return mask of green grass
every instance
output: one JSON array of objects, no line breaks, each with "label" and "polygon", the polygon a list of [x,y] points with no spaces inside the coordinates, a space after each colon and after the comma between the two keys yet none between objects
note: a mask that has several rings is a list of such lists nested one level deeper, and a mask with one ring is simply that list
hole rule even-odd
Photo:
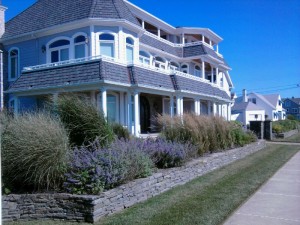
[{"label": "green grass", "polygon": [[[145,224],[150,225],[157,225],[170,224],[174,225],[197,224],[205,225],[220,224],[242,203],[254,192],[300,149],[300,146],[273,145],[269,145],[267,148],[243,159],[196,179],[184,185],[175,188],[165,193],[150,199],[143,203],[138,204],[120,213],[105,218],[96,224],[106,225],[110,224],[119,225]],[[25,222],[7,223],[10,225],[35,225],[39,224],[52,225],[74,225],[78,223],[72,223],[53,221]]]}]

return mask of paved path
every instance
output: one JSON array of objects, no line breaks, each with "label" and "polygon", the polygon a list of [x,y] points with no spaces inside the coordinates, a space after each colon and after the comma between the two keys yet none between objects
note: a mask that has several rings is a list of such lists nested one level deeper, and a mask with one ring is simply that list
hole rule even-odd
[{"label": "paved path", "polygon": [[270,180],[266,183],[223,224],[226,225],[300,225],[300,152],[299,152],[280,169],[276,173]]},{"label": "paved path", "polygon": [[293,145],[300,146],[300,143],[296,142],[277,142],[273,141],[275,142],[267,141],[266,142],[267,144],[271,144],[284,145]]}]

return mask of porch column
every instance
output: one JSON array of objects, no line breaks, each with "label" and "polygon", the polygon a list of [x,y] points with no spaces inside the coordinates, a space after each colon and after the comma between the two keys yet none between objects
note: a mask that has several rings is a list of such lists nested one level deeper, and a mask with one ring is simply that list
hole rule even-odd
[{"label": "porch column", "polygon": [[161,37],[161,30],[162,29],[158,28],[158,37]]},{"label": "porch column", "polygon": [[219,104],[219,116],[222,117],[223,115],[223,104]]},{"label": "porch column", "polygon": [[140,132],[139,128],[140,124],[140,120],[139,105],[139,92],[134,92],[134,135],[138,137]]},{"label": "porch column", "polygon": [[170,96],[170,116],[173,117],[174,115],[174,97],[172,96]]},{"label": "porch column", "polygon": [[185,44],[185,34],[183,32],[182,37],[182,44]]},{"label": "porch column", "polygon": [[127,126],[130,133],[130,134],[134,133],[132,131],[132,96],[130,92],[127,92]]},{"label": "porch column", "polygon": [[145,29],[145,22],[146,21],[142,20],[142,28]]},{"label": "porch column", "polygon": [[104,117],[106,118],[107,116],[107,92],[106,88],[103,88],[99,91],[101,91],[101,101],[102,99],[101,104],[102,102],[101,107],[101,108],[103,112]]},{"label": "porch column", "polygon": [[229,102],[227,105],[227,120],[230,121],[231,121],[231,105]]},{"label": "porch column", "polygon": [[210,39],[209,42],[210,46],[212,46],[212,41]]},{"label": "porch column", "polygon": [[195,115],[200,115],[200,100],[196,99],[194,101],[194,107]]},{"label": "porch column", "polygon": [[213,116],[216,116],[217,114],[217,105],[214,101],[213,103]]},{"label": "porch column", "polygon": [[213,83],[214,79],[214,69],[212,65],[211,66],[211,83]]},{"label": "porch column", "polygon": [[220,83],[219,80],[219,69],[220,68],[216,67],[216,84],[220,85],[218,84]]},{"label": "porch column", "polygon": [[216,52],[219,53],[219,47],[217,43],[216,48]]},{"label": "porch column", "polygon": [[92,105],[96,106],[96,91],[91,91],[90,94],[91,101]]},{"label": "porch column", "polygon": [[181,107],[182,109],[181,105],[182,101],[181,100],[182,97],[180,96],[176,96],[177,106],[176,114],[179,116],[182,115],[182,114]]},{"label": "porch column", "polygon": [[119,97],[120,96],[119,100],[120,106],[120,124],[125,125],[125,105],[124,94],[125,93],[121,92],[120,93]]},{"label": "porch column", "polygon": [[202,59],[202,78],[205,79],[205,63]]},{"label": "porch column", "polygon": [[202,35],[202,40],[203,44],[205,41],[205,37],[206,36]]}]

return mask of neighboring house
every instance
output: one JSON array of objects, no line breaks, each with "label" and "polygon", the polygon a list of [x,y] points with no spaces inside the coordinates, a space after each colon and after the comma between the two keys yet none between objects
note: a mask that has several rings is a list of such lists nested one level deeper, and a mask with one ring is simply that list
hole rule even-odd
[{"label": "neighboring house", "polygon": [[246,90],[243,90],[243,96],[236,98],[234,104],[232,108],[232,120],[237,120],[241,122],[245,125],[249,125],[249,121],[259,121],[259,120],[263,121],[267,119],[274,121],[283,120],[287,117],[284,108],[283,110],[281,98],[279,94],[263,95],[256,93],[251,93],[247,95]]},{"label": "neighboring house", "polygon": [[293,115],[295,118],[300,119],[300,98],[296,98],[292,97],[293,98],[287,98],[283,100],[283,106],[286,111],[286,114],[289,115]]},{"label": "neighboring house", "polygon": [[[30,7],[6,23],[4,28],[3,20],[0,29],[0,38],[4,67],[3,72],[5,96],[5,106],[17,113],[42,107],[46,99],[52,96],[55,102],[58,95],[71,92],[89,96],[92,102],[101,109],[110,121],[118,122],[127,127],[137,137],[140,133],[151,132],[151,117],[157,113],[173,115],[191,111],[197,114],[212,115],[219,115],[229,119],[231,111],[231,104],[230,91],[233,86],[229,73],[230,68],[218,50],[218,45],[223,39],[208,28],[174,27],[127,1],[119,0],[38,0]],[[5,7],[0,7],[0,18],[4,18]]]}]

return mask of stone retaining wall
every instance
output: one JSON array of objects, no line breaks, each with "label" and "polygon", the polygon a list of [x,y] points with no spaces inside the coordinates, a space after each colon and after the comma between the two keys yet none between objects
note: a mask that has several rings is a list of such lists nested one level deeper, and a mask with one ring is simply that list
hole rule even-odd
[{"label": "stone retaining wall", "polygon": [[298,129],[294,129],[296,130],[292,130],[287,132],[281,133],[277,135],[275,133],[275,137],[278,138],[287,138],[296,134],[299,132]]},{"label": "stone retaining wall", "polygon": [[83,196],[67,194],[28,194],[3,196],[3,221],[22,220],[45,219],[51,219],[93,222],[97,221],[102,217],[122,210],[131,206],[168,190],[176,186],[184,184],[193,179],[230,163],[262,149],[265,147],[265,141],[260,141],[241,148],[237,148],[224,152],[216,153],[190,161],[185,166],[163,170],[158,170],[158,172],[149,177],[135,180],[111,190],[104,192],[98,196],[85,195]]}]

